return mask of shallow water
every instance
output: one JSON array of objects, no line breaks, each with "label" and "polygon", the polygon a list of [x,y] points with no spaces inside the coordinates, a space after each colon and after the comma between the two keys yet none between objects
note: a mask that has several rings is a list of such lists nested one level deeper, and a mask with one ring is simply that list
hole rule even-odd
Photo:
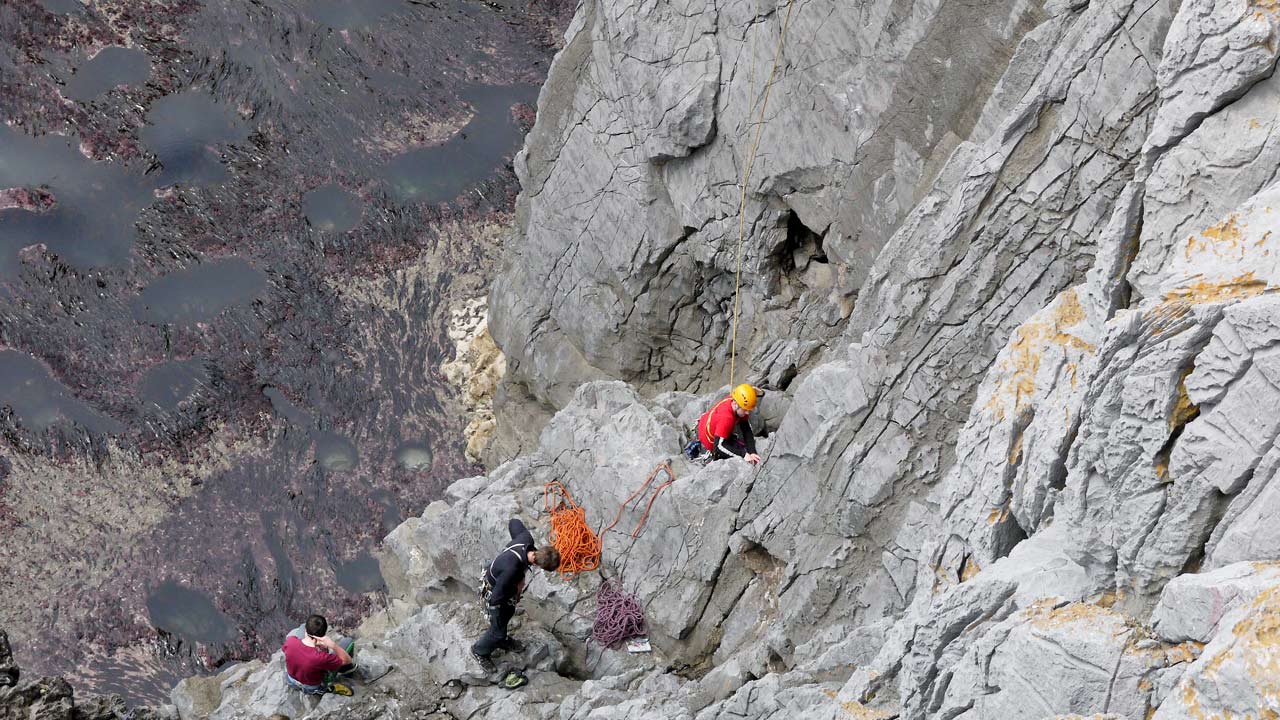
[{"label": "shallow water", "polygon": [[352,230],[360,222],[364,205],[358,197],[336,184],[328,184],[309,191],[302,197],[303,212],[312,228],[318,231],[328,233],[342,233]]},{"label": "shallow water", "polygon": [[429,446],[424,443],[409,442],[401,445],[396,451],[396,460],[404,468],[411,471],[419,471],[429,469],[433,461],[433,454]]},{"label": "shallow water", "polygon": [[[5,307],[0,358],[0,455],[23,458],[0,491],[0,504],[65,475],[65,462],[103,470],[91,479],[106,489],[83,529],[24,527],[26,546],[0,544],[0,563],[75,557],[77,591],[60,598],[62,560],[49,560],[22,594],[0,581],[0,623],[11,630],[25,674],[64,674],[81,694],[120,691],[130,703],[165,703],[172,679],[275,652],[283,634],[311,612],[323,612],[338,628],[353,628],[385,598],[375,552],[386,533],[438,497],[450,480],[479,471],[463,457],[465,419],[448,412],[450,389],[435,369],[453,353],[446,330],[451,303],[483,292],[498,253],[487,227],[508,217],[517,187],[508,163],[521,143],[510,105],[532,100],[561,31],[546,12],[564,0],[430,0],[271,0],[150,3],[107,17],[101,3],[39,0],[76,17],[51,16],[32,0],[0,5],[0,70],[24,91],[0,109],[0,204],[22,205],[0,210],[0,307]],[[127,47],[153,64],[146,76],[107,64],[117,49],[87,60],[85,47]],[[79,543],[100,525],[123,520],[140,526],[118,542]],[[67,429],[76,441],[69,457],[32,451],[47,430],[51,447]],[[157,479],[139,493],[133,466]],[[474,116],[464,132],[439,139],[467,115]]]},{"label": "shallow water", "polygon": [[192,359],[183,361],[171,361],[154,365],[145,372],[140,380],[138,389],[140,397],[145,401],[166,410],[174,410],[184,401],[189,399],[209,383],[209,372],[203,360]]},{"label": "shallow water", "polygon": [[328,471],[341,472],[354,470],[359,465],[359,454],[355,445],[351,440],[337,433],[327,431],[314,433],[316,463]]},{"label": "shallow water", "polygon": [[0,350],[0,407],[8,407],[22,426],[39,433],[59,424],[76,425],[97,433],[118,432],[124,428],[119,422],[97,411],[75,398],[67,388],[52,377],[47,368],[30,355],[14,350]]},{"label": "shallow water", "polygon": [[350,561],[339,563],[335,569],[337,581],[340,585],[349,591],[356,593],[365,593],[385,590],[386,586],[378,561],[367,552],[362,552]]},{"label": "shallow water", "polygon": [[141,50],[116,46],[110,46],[102,50],[93,57],[81,64],[67,81],[64,90],[64,96],[79,101],[88,101],[120,85],[136,85],[144,83],[150,74],[151,64],[145,53]]},{"label": "shallow water", "polygon": [[396,13],[408,10],[408,0],[311,0],[303,8],[303,14],[320,23],[338,29],[361,28],[376,24]]},{"label": "shallow water", "polygon": [[153,323],[188,324],[209,320],[229,307],[250,302],[267,288],[267,274],[240,258],[230,258],[209,261],[158,278],[145,288],[134,303],[134,314],[140,321]]},{"label": "shallow water", "polygon": [[78,139],[52,134],[34,138],[0,123],[0,189],[12,188],[43,189],[52,196],[53,207],[36,211],[16,208],[0,209],[0,278],[18,271],[18,251],[24,247],[42,245],[68,263],[83,268],[125,265],[136,238],[135,223],[141,210],[154,201],[149,182],[141,173],[130,171],[116,163],[91,161],[80,152]]},{"label": "shallow water", "polygon": [[84,8],[83,4],[77,0],[38,0],[39,5],[48,12],[56,14],[65,14],[83,12]]},{"label": "shallow water", "polygon": [[156,155],[163,168],[156,181],[161,185],[178,184],[210,184],[222,182],[229,177],[219,157],[219,146],[243,140],[250,131],[233,110],[217,102],[204,90],[194,89],[156,100],[147,115],[148,124],[138,135],[146,148]]},{"label": "shallow water", "polygon": [[153,590],[147,597],[146,604],[152,624],[159,629],[188,641],[212,643],[230,641],[234,635],[226,617],[205,594],[174,582],[166,582]]},{"label": "shallow water", "polygon": [[463,94],[464,101],[473,109],[474,115],[468,124],[456,135],[441,145],[414,149],[391,160],[382,172],[393,192],[404,201],[435,203],[450,201],[471,188],[492,173],[494,167],[518,152],[523,135],[511,112],[513,104],[536,102],[538,88],[526,85],[478,86],[467,89]]}]

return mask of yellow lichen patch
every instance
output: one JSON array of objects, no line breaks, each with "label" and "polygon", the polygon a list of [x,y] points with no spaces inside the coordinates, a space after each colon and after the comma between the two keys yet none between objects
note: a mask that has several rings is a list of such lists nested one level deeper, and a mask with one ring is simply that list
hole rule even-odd
[{"label": "yellow lichen patch", "polygon": [[1057,601],[1052,599],[1038,600],[1023,611],[1030,623],[1038,629],[1051,629],[1080,624],[1099,628],[1105,623],[1118,623],[1126,629],[1131,628],[1128,618],[1118,612],[1092,603],[1080,602],[1073,602],[1057,606]]},{"label": "yellow lichen patch", "polygon": [[841,704],[841,707],[847,715],[858,720],[886,720],[896,716],[896,714],[867,707],[861,703],[856,701],[849,701]]},{"label": "yellow lichen patch", "polygon": [[1164,293],[1164,305],[1176,303],[1199,304],[1244,299],[1261,295],[1267,288],[1267,283],[1256,278],[1252,270],[1226,281],[1197,281]]},{"label": "yellow lichen patch", "polygon": [[1016,330],[1008,352],[999,367],[1002,378],[985,407],[998,421],[1003,421],[1010,413],[1017,414],[1036,392],[1036,379],[1044,350],[1054,345],[1086,353],[1094,353],[1095,347],[1076,335],[1066,332],[1087,320],[1076,290],[1072,288],[1062,293],[1055,301],[1046,317],[1037,317],[1025,323]]},{"label": "yellow lichen patch", "polygon": [[1113,608],[1123,597],[1123,593],[1118,591],[1107,591],[1100,594],[1095,598],[1091,600],[1092,604],[1105,608]]},{"label": "yellow lichen patch", "polygon": [[1262,593],[1250,603],[1248,614],[1231,628],[1233,639],[1228,646],[1220,648],[1215,656],[1196,674],[1187,676],[1180,685],[1179,698],[1190,717],[1199,718],[1220,717],[1213,714],[1205,715],[1196,683],[1201,680],[1213,683],[1228,669],[1227,661],[1235,661],[1229,668],[1243,670],[1247,678],[1236,678],[1246,681],[1255,699],[1273,702],[1280,699],[1280,587],[1274,587]]},{"label": "yellow lichen patch", "polygon": [[1199,406],[1191,401],[1186,386],[1186,379],[1194,370],[1194,365],[1182,371],[1177,387],[1177,396],[1169,420],[1169,427],[1171,431],[1188,423],[1199,414]]},{"label": "yellow lichen patch", "polygon": [[1261,123],[1255,118],[1251,118],[1249,122],[1249,129],[1258,129],[1263,127],[1262,123]]},{"label": "yellow lichen patch", "polygon": [[1219,258],[1225,255],[1236,256],[1243,256],[1243,230],[1246,226],[1240,223],[1238,215],[1233,214],[1224,221],[1211,226],[1207,228],[1197,235],[1193,235],[1188,238],[1185,254],[1186,259],[1190,260],[1194,255],[1209,251]]},{"label": "yellow lichen patch", "polygon": [[[839,704],[846,714],[858,720],[886,720],[895,716],[895,714],[890,712],[869,708],[857,701],[847,701]],[[831,690],[827,690],[823,693],[832,700],[838,700],[838,693]]]}]

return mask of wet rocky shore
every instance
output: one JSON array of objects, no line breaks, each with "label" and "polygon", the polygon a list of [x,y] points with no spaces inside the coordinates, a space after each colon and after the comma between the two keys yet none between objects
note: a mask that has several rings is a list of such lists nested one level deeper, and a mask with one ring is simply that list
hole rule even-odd
[{"label": "wet rocky shore", "polygon": [[385,585],[371,552],[385,534],[433,500],[449,482],[476,469],[464,455],[469,418],[440,367],[455,356],[448,330],[451,308],[484,294],[518,189],[510,163],[533,119],[535,94],[573,8],[561,0],[316,2],[23,0],[0,10],[0,306],[0,563],[0,620],[26,673],[66,676],[81,693],[118,692],[132,702],[161,701],[178,677],[270,653],[285,630],[314,608],[349,626],[383,603]]}]

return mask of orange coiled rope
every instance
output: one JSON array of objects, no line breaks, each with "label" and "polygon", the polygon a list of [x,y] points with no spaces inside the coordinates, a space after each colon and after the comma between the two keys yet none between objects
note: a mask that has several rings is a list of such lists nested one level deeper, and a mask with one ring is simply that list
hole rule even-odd
[{"label": "orange coiled rope", "polygon": [[601,537],[618,523],[623,512],[632,501],[648,491],[650,485],[660,472],[665,472],[669,479],[655,488],[638,523],[630,537],[635,540],[646,521],[653,504],[661,491],[675,482],[675,475],[668,461],[664,461],[654,468],[639,489],[625,500],[620,507],[614,521],[600,532]]},{"label": "orange coiled rope", "polygon": [[578,573],[597,569],[600,563],[601,545],[599,537],[592,531],[585,518],[585,510],[574,502],[566,489],[561,483],[553,481],[544,485],[544,506],[551,519],[551,542],[561,556],[559,572],[563,578],[567,579]]}]

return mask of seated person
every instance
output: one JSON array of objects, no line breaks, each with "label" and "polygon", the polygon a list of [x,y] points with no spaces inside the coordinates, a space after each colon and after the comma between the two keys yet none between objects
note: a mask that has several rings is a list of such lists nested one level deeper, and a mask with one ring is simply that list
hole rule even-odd
[{"label": "seated person", "polygon": [[301,627],[296,628],[287,635],[283,645],[286,668],[286,684],[307,694],[322,694],[330,691],[330,686],[336,674],[348,675],[354,673],[356,667],[350,654],[354,648],[354,642],[344,639],[339,643],[327,637],[328,625],[325,617],[312,614]]}]

